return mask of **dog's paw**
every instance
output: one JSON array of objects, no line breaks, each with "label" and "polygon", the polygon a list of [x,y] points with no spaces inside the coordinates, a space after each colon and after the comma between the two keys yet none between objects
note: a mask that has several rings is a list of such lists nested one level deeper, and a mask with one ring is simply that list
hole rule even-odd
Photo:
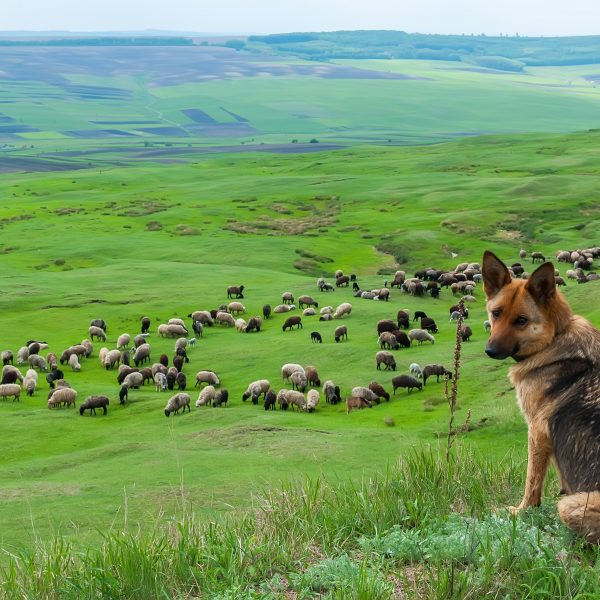
[{"label": "dog's paw", "polygon": [[508,506],[506,507],[510,514],[514,516],[518,516],[519,514],[523,509],[523,507],[521,506]]}]

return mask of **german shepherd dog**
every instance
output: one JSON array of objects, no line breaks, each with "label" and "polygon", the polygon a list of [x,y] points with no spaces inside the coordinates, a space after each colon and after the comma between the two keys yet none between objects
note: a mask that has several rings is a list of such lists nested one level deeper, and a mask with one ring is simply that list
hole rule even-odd
[{"label": "german shepherd dog", "polygon": [[564,496],[558,503],[559,516],[567,526],[592,543],[600,543],[600,331],[581,316],[574,315],[565,299],[556,289],[553,264],[545,262],[526,280],[513,279],[504,263],[491,252],[486,250],[483,257],[483,280],[491,329],[490,337],[485,351],[489,357],[500,360],[511,357],[517,362],[509,370],[509,379],[515,387],[518,403],[528,425],[528,463],[524,496],[519,506],[510,508],[513,513],[540,504],[544,480],[551,460],[555,466]]}]

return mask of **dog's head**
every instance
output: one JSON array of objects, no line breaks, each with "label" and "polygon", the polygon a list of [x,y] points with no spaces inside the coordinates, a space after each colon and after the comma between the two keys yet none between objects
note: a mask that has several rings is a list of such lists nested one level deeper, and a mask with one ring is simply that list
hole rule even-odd
[{"label": "dog's head", "polygon": [[487,309],[491,326],[491,334],[485,351],[491,358],[500,359],[511,357],[518,361],[526,358],[542,350],[551,343],[555,335],[565,329],[571,317],[571,310],[561,294],[557,292],[553,265],[548,262],[541,265],[527,280],[513,279],[505,264],[490,251],[485,251],[482,269],[484,288],[487,298]]}]

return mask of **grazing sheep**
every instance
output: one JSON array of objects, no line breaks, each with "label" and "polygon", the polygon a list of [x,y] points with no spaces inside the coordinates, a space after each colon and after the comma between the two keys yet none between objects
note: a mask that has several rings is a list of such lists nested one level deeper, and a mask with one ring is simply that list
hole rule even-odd
[{"label": "grazing sheep", "polygon": [[293,304],[294,300],[294,295],[290,292],[284,292],[282,295],[282,303],[285,304]]},{"label": "grazing sheep", "polygon": [[227,298],[231,298],[242,299],[245,297],[243,295],[244,285],[239,285],[241,286],[229,286],[227,289]]},{"label": "grazing sheep", "polygon": [[150,332],[149,331],[149,329],[151,324],[151,320],[149,317],[145,316],[141,318],[141,332],[142,334]]},{"label": "grazing sheep", "polygon": [[341,304],[335,309],[334,315],[333,315],[335,319],[341,318],[346,315],[350,315],[350,314],[352,310],[352,305],[346,302]]},{"label": "grazing sheep", "polygon": [[270,388],[270,384],[269,380],[263,379],[251,382],[242,396],[242,400],[245,402],[248,398],[251,398],[252,404],[257,405],[260,395],[265,396],[267,392]]},{"label": "grazing sheep", "polygon": [[376,299],[380,299],[378,300],[389,302],[390,290],[386,288],[382,288],[383,289],[380,289],[378,295],[377,293]]},{"label": "grazing sheep", "polygon": [[352,410],[368,408],[372,408],[371,402],[361,397],[357,397],[351,396],[346,399],[347,413],[348,415]]},{"label": "grazing sheep", "polygon": [[183,319],[179,318],[170,318],[167,323],[167,325],[179,325],[183,327],[185,327],[185,323]]},{"label": "grazing sheep", "polygon": [[139,372],[139,370],[126,365],[120,365],[118,369],[117,379],[118,385],[122,385],[125,378],[131,373]]},{"label": "grazing sheep", "polygon": [[202,370],[198,372],[197,371],[196,376],[195,387],[197,387],[203,383],[206,383],[210,385],[216,386],[220,385],[220,380],[216,373],[212,371],[208,370]]},{"label": "grazing sheep", "polygon": [[288,405],[294,408],[294,405],[299,410],[304,411],[306,408],[306,400],[303,393],[299,391],[293,390],[288,390],[285,395]]},{"label": "grazing sheep", "polygon": [[341,269],[337,269],[334,274],[334,276],[336,279],[343,276],[344,274],[342,270]]},{"label": "grazing sheep", "polygon": [[397,325],[391,320],[386,319],[378,321],[377,326],[377,334],[378,336],[385,332],[392,332],[397,329]]},{"label": "grazing sheep", "polygon": [[316,343],[322,343],[322,337],[320,333],[318,332],[311,332],[310,336],[311,340],[311,342]]},{"label": "grazing sheep", "polygon": [[281,304],[274,307],[273,312],[277,314],[288,312],[295,309],[296,308],[294,304]]},{"label": "grazing sheep", "polygon": [[414,322],[423,318],[427,318],[427,316],[425,312],[421,311],[415,311],[413,318],[413,322]]},{"label": "grazing sheep", "polygon": [[27,395],[32,396],[35,391],[37,384],[38,376],[37,372],[33,369],[29,369],[26,374],[23,380],[23,387],[26,391]]},{"label": "grazing sheep", "polygon": [[64,375],[60,369],[55,368],[49,372],[46,376],[46,381],[49,383],[50,389],[54,389],[55,385],[55,381],[63,379]]},{"label": "grazing sheep", "polygon": [[[453,312],[459,312],[460,314],[461,304],[457,304],[450,307],[449,312],[452,315]],[[463,314],[463,318],[466,319],[468,318],[469,314],[468,308],[463,304],[462,306]]]},{"label": "grazing sheep", "polygon": [[235,320],[231,314],[227,312],[223,311],[218,311],[216,314],[215,320],[219,325],[235,326]]},{"label": "grazing sheep", "polygon": [[220,407],[227,404],[229,395],[227,388],[223,388],[219,390],[218,389],[213,400],[213,407]]},{"label": "grazing sheep", "polygon": [[121,352],[117,349],[113,349],[107,353],[105,359],[104,363],[104,367],[108,370],[112,369],[115,365],[119,366],[121,356]]},{"label": "grazing sheep", "polygon": [[195,403],[196,407],[205,406],[205,405],[210,406],[212,403],[216,395],[216,389],[212,385],[208,385],[208,386],[202,389],[199,394],[198,398]]},{"label": "grazing sheep", "polygon": [[399,344],[394,334],[390,332],[385,331],[378,337],[378,342],[379,346],[383,349],[387,348],[395,350],[399,349]]},{"label": "grazing sheep", "polygon": [[280,410],[287,410],[289,406],[289,403],[287,399],[286,395],[289,390],[283,388],[282,387],[277,394],[277,403],[279,404]]},{"label": "grazing sheep", "polygon": [[173,359],[173,366],[177,371],[178,373],[181,372],[184,364],[184,359],[182,356],[176,355]]},{"label": "grazing sheep", "polygon": [[184,391],[186,389],[187,381],[185,374],[183,372],[179,372],[176,377],[176,383],[180,391]]},{"label": "grazing sheep", "polygon": [[41,371],[47,371],[48,367],[46,361],[43,356],[35,354],[28,357],[28,362],[31,368],[36,368]]},{"label": "grazing sheep", "polygon": [[274,390],[269,389],[264,397],[264,410],[275,410],[276,404],[277,396]]},{"label": "grazing sheep", "polygon": [[73,371],[77,372],[81,371],[81,365],[76,354],[71,354],[68,362]]},{"label": "grazing sheep", "polygon": [[333,314],[333,307],[331,306],[326,306],[324,307],[323,307],[319,310],[319,314],[322,315],[329,314]]},{"label": "grazing sheep", "polygon": [[450,315],[450,322],[457,322],[460,316],[460,312],[458,311],[453,311]]},{"label": "grazing sheep", "polygon": [[129,389],[139,389],[143,384],[143,376],[139,371],[129,373],[123,380],[122,387]]},{"label": "grazing sheep", "polygon": [[167,382],[167,389],[169,390],[173,390],[178,372],[176,368],[174,367],[170,367],[167,372],[166,374]]},{"label": "grazing sheep", "polygon": [[378,395],[367,387],[361,386],[357,386],[352,389],[351,396],[354,397],[359,397],[364,399],[370,402],[370,403],[374,402],[379,404],[380,400]]},{"label": "grazing sheep", "polygon": [[347,276],[342,275],[342,276],[336,278],[336,284],[335,282],[336,287],[341,287],[343,286],[348,287],[350,280],[351,279]]},{"label": "grazing sheep", "polygon": [[159,363],[154,363],[151,368],[153,376],[157,373],[160,372],[164,373],[166,375],[168,368],[163,365]]},{"label": "grazing sheep", "polygon": [[167,325],[167,337],[183,337],[187,336],[189,332],[183,324],[179,323],[173,323],[169,322]]},{"label": "grazing sheep", "polygon": [[422,376],[424,386],[428,378],[434,375],[436,376],[436,382],[440,383],[439,382],[439,377],[441,376],[445,378],[452,379],[452,373],[441,365],[437,364],[427,364],[423,369]]},{"label": "grazing sheep", "polygon": [[470,327],[468,325],[462,324],[460,328],[460,329],[459,333],[462,339],[462,341],[470,341],[470,337],[472,336],[472,331]]},{"label": "grazing sheep", "polygon": [[545,262],[546,260],[544,256],[541,252],[533,252],[531,253],[532,263],[534,263],[537,261],[541,262]]},{"label": "grazing sheep", "polygon": [[13,396],[13,401],[20,400],[21,386],[15,383],[5,383],[0,385],[0,399],[6,400],[9,396]]},{"label": "grazing sheep", "polygon": [[422,318],[421,321],[421,329],[425,330],[431,333],[438,333],[438,328],[436,324],[434,319],[430,318]]},{"label": "grazing sheep", "polygon": [[302,316],[314,316],[316,313],[315,309],[311,308],[305,308],[302,313]]},{"label": "grazing sheep", "polygon": [[342,339],[346,339],[346,341],[348,337],[347,332],[347,326],[339,326],[335,329],[334,334],[334,338],[336,343],[340,342]]},{"label": "grazing sheep", "polygon": [[76,401],[77,393],[75,390],[69,387],[63,387],[59,388],[57,387],[51,394],[48,400],[48,408],[50,409],[59,406],[68,406],[72,405],[74,407],[76,406],[75,401]]},{"label": "grazing sheep", "polygon": [[466,294],[468,295],[462,295],[462,300],[466,302],[476,302],[477,300],[474,296]]},{"label": "grazing sheep", "polygon": [[12,351],[8,350],[4,351],[3,350],[1,354],[0,354],[2,361],[3,366],[9,364],[13,364],[14,357]]},{"label": "grazing sheep", "polygon": [[398,329],[397,329],[392,332],[396,339],[400,347],[409,348],[411,344],[411,342],[408,336],[405,332]]},{"label": "grazing sheep", "polygon": [[151,351],[151,347],[149,343],[145,343],[136,348],[133,359],[133,361],[136,367],[145,362],[151,362],[150,355]]},{"label": "grazing sheep", "polygon": [[292,384],[292,389],[296,389],[303,392],[308,385],[308,381],[307,377],[305,373],[300,371],[296,371],[290,375],[290,379]]},{"label": "grazing sheep", "polygon": [[[55,353],[51,352],[47,355],[46,359],[48,366],[50,370],[57,368],[58,364],[58,359]],[[86,341],[88,340],[83,340]]]},{"label": "grazing sheep", "polygon": [[270,319],[271,313],[271,308],[270,304],[265,304],[262,309],[263,317],[263,318],[267,320]]},{"label": "grazing sheep", "polygon": [[154,378],[155,388],[157,392],[166,391],[167,389],[167,381],[166,374],[161,372],[154,373]]},{"label": "grazing sheep", "polygon": [[107,324],[105,320],[101,319],[93,319],[90,323],[90,327],[97,327],[101,329],[105,332],[107,331]]},{"label": "grazing sheep", "polygon": [[320,387],[321,384],[316,367],[312,366],[307,366],[305,369],[305,374],[307,378],[309,385]]},{"label": "grazing sheep", "polygon": [[171,413],[178,414],[180,409],[183,408],[183,413],[185,413],[186,406],[190,413],[190,397],[188,393],[179,392],[171,397],[167,402],[164,411],[165,415],[169,417]]},{"label": "grazing sheep", "polygon": [[89,336],[92,341],[94,340],[94,337],[104,342],[106,341],[106,336],[105,332],[102,328],[95,326],[90,326],[89,329]]},{"label": "grazing sheep", "polygon": [[491,331],[491,323],[487,318],[483,323],[484,331],[489,332]]},{"label": "grazing sheep", "polygon": [[334,318],[333,314],[329,313],[326,313],[321,316],[320,315],[319,321],[329,321],[334,319]]},{"label": "grazing sheep", "polygon": [[327,403],[336,404],[340,402],[341,400],[340,388],[334,384],[334,382],[330,380],[326,380],[323,385],[323,392],[325,399]]},{"label": "grazing sheep", "polygon": [[103,415],[107,415],[107,408],[109,404],[109,398],[101,395],[96,396],[88,396],[80,406],[79,411],[82,417],[85,411],[86,410],[90,409],[90,414],[96,415],[96,408],[103,408]]},{"label": "grazing sheep", "polygon": [[2,379],[0,382],[2,384],[10,383],[23,382],[23,377],[19,369],[12,365],[5,365],[2,369]]},{"label": "grazing sheep", "polygon": [[396,361],[393,355],[388,351],[380,351],[376,353],[376,366],[377,370],[381,370],[382,363],[385,367],[385,370],[396,370]]},{"label": "grazing sheep", "polygon": [[412,363],[409,367],[409,373],[419,379],[423,379],[423,372],[420,366],[416,363]]},{"label": "grazing sheep", "polygon": [[390,396],[388,392],[386,392],[382,385],[375,381],[372,381],[368,386],[371,391],[376,394],[379,398],[383,398],[389,402]]},{"label": "grazing sheep", "polygon": [[203,337],[203,328],[204,328],[203,324],[199,321],[193,321],[192,325],[192,329],[195,335],[202,337]]},{"label": "grazing sheep", "polygon": [[430,341],[433,345],[435,342],[435,338],[431,334],[426,331],[422,329],[413,329],[409,331],[408,336],[412,343],[413,340],[417,340],[418,344],[421,345],[425,341]]},{"label": "grazing sheep", "polygon": [[184,337],[181,337],[176,340],[174,347],[174,351],[177,352],[177,350],[186,348],[188,344],[188,340]]},{"label": "grazing sheep", "polygon": [[287,318],[282,327],[282,329],[285,333],[286,329],[288,329],[292,330],[295,325],[297,329],[298,329],[303,327],[302,323],[301,318],[300,316],[293,316],[288,318]]},{"label": "grazing sheep", "polygon": [[149,334],[139,334],[134,337],[133,343],[134,341],[134,348],[137,348],[143,344],[146,343],[146,338],[147,338]]},{"label": "grazing sheep", "polygon": [[300,371],[304,374],[304,369],[301,365],[293,363],[287,363],[282,366],[281,370],[282,380],[288,382],[290,377],[293,372]]},{"label": "grazing sheep", "polygon": [[306,405],[305,408],[310,413],[314,411],[320,400],[320,396],[318,391],[314,389],[307,391]]},{"label": "grazing sheep", "polygon": [[[85,358],[89,358],[92,355],[93,351],[93,344],[87,339],[83,339],[81,343],[81,344],[85,349]],[[52,354],[53,353],[49,353],[48,357]],[[49,358],[48,359],[49,364],[50,362]]]},{"label": "grazing sheep", "polygon": [[262,318],[258,316],[252,316],[248,321],[248,323],[246,327],[246,333],[248,333],[252,331],[260,332],[262,325]]},{"label": "grazing sheep", "polygon": [[23,346],[18,350],[17,355],[17,365],[21,366],[22,365],[26,364],[27,360],[29,356],[29,350],[27,346]]},{"label": "grazing sheep", "polygon": [[157,332],[160,337],[167,337],[168,335],[168,328],[167,324],[159,324],[158,329],[157,327]]},{"label": "grazing sheep", "polygon": [[228,312],[235,314],[245,313],[246,312],[246,308],[245,307],[242,303],[234,301],[234,302],[229,303],[228,308]]},{"label": "grazing sheep", "polygon": [[195,311],[187,315],[193,321],[197,321],[204,325],[209,327],[213,326],[213,318],[210,312],[205,310],[200,311]]},{"label": "grazing sheep", "polygon": [[412,392],[412,389],[415,388],[422,391],[423,384],[419,381],[413,377],[409,375],[402,375],[394,377],[392,380],[393,390],[394,395],[395,395],[397,388],[407,388],[408,392]]},{"label": "grazing sheep", "polygon": [[141,373],[143,377],[143,381],[144,385],[148,382],[153,382],[154,375],[151,367],[147,367],[140,369],[139,373]]},{"label": "grazing sheep", "polygon": [[117,344],[117,348],[120,350],[126,349],[129,345],[131,338],[129,334],[125,333],[123,333],[118,337]]},{"label": "grazing sheep", "polygon": [[318,308],[318,302],[315,301],[311,296],[307,295],[301,295],[298,299],[299,307],[302,308],[309,307],[313,307]]},{"label": "grazing sheep", "polygon": [[238,332],[244,332],[246,331],[247,323],[243,318],[239,318],[235,320],[235,327]]}]

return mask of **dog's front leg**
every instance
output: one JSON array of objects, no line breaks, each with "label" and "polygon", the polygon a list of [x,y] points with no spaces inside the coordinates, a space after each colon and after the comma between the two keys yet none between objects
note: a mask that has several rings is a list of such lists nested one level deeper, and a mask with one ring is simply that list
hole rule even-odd
[{"label": "dog's front leg", "polygon": [[528,437],[528,458],[526,484],[523,499],[518,507],[509,507],[510,511],[515,514],[521,510],[531,506],[538,506],[541,502],[543,486],[548,467],[552,454],[552,447],[545,427],[541,427],[532,422],[529,426]]}]

